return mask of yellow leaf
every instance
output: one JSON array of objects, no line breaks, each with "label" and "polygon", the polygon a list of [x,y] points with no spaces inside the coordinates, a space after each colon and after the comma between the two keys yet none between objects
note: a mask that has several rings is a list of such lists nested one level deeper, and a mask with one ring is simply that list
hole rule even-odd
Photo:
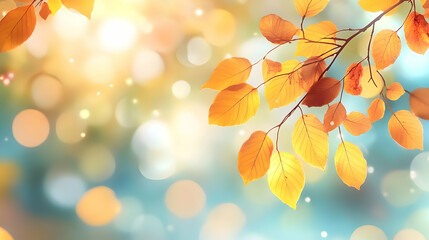
[{"label": "yellow leaf", "polygon": [[315,56],[325,57],[334,53],[335,43],[336,43],[335,39],[331,39],[336,37],[337,28],[334,23],[328,21],[324,21],[319,23],[310,25],[304,30],[304,36],[301,31],[300,38],[304,38],[305,34],[305,40],[299,40],[297,46],[295,56],[301,56],[309,58]]},{"label": "yellow leaf", "polygon": [[296,60],[291,60],[284,62],[281,66],[281,72],[277,73],[271,80],[266,83],[265,92],[265,96],[269,105],[271,109],[280,107],[285,106],[293,102],[300,96],[304,93],[304,91],[300,83],[301,78],[298,70],[300,66],[300,62]]},{"label": "yellow leaf", "polygon": [[389,121],[388,126],[391,137],[399,144],[403,147],[407,149],[419,149],[423,150],[423,128],[421,123],[418,118],[408,111],[404,110],[400,110],[393,115]]},{"label": "yellow leaf", "polygon": [[410,94],[410,96],[409,103],[411,111],[417,116],[423,119],[428,120],[429,120],[429,97],[428,99],[429,93],[429,88],[420,88],[415,90]]},{"label": "yellow leaf", "polygon": [[209,124],[213,125],[226,126],[230,126],[242,124],[247,121],[256,114],[258,108],[260,103],[259,97],[257,89],[246,83],[235,85],[227,88],[221,91],[215,98],[213,103],[210,107],[209,112]]},{"label": "yellow leaf", "polygon": [[274,61],[268,59],[264,59],[262,66],[263,79],[264,81],[265,82],[269,80],[278,73],[282,70],[282,65],[280,62]]},{"label": "yellow leaf", "polygon": [[251,63],[245,58],[239,58],[233,57],[235,58],[229,58],[222,61],[218,65],[212,73],[209,80],[201,87],[201,89],[206,88],[210,88],[216,90],[222,90],[230,86],[246,82],[249,77],[252,67]]},{"label": "yellow leaf", "polygon": [[372,48],[372,54],[377,70],[381,70],[393,64],[399,56],[401,51],[401,41],[396,31],[390,30],[384,30],[375,35],[374,42]]},{"label": "yellow leaf", "polygon": [[291,154],[282,152],[276,152],[272,155],[271,160],[270,167],[268,171],[268,180],[269,186],[272,192],[284,203],[288,205],[294,209],[296,209],[296,204],[299,199],[304,186],[305,179],[304,178],[304,173],[300,161],[296,157]]},{"label": "yellow leaf", "polygon": [[371,122],[369,118],[365,115],[359,112],[350,112],[352,113],[348,114],[343,124],[347,131],[351,134],[355,136],[358,136],[367,132],[372,128]]},{"label": "yellow leaf", "polygon": [[302,81],[301,79],[303,89],[307,92],[308,92],[311,87],[321,78],[322,73],[324,77],[325,70],[327,67],[326,62],[322,59],[321,58],[316,56],[317,57],[311,57],[306,60],[303,64],[301,69],[301,73]]},{"label": "yellow leaf", "polygon": [[273,143],[266,133],[262,131],[258,131],[253,133],[247,141],[243,143],[238,155],[238,169],[241,176],[243,180],[245,185],[252,181],[263,177],[269,168],[270,163],[270,159],[273,149]]},{"label": "yellow leaf", "polygon": [[388,9],[400,1],[398,0],[361,0],[357,3],[366,11],[371,12],[375,12],[384,11]]},{"label": "yellow leaf", "polygon": [[329,152],[329,148],[328,135],[324,130],[324,126],[315,115],[311,114],[306,114],[299,118],[295,124],[294,129],[292,135],[292,141],[293,147],[296,153],[306,162],[316,167],[323,169],[325,169],[326,164]]},{"label": "yellow leaf", "polygon": [[341,125],[346,118],[347,114],[346,110],[344,106],[341,102],[330,105],[325,115],[324,116],[324,128],[325,132],[329,132]]},{"label": "yellow leaf", "polygon": [[33,5],[25,5],[17,8],[8,12],[4,18],[0,22],[0,52],[4,52],[12,49],[20,45],[28,39],[31,35],[35,29],[36,21],[35,9]]},{"label": "yellow leaf", "polygon": [[386,97],[391,100],[394,101],[398,100],[405,92],[401,84],[397,82],[394,82],[387,88],[386,93]]},{"label": "yellow leaf", "polygon": [[266,39],[275,44],[283,44],[290,41],[297,32],[298,30],[294,24],[274,14],[270,14],[261,18],[259,25],[260,31],[261,33]]},{"label": "yellow leaf", "polygon": [[342,142],[339,146],[335,155],[335,162],[336,170],[338,175],[345,184],[350,187],[354,187],[359,191],[361,186],[364,183],[367,175],[367,163],[363,156],[361,150],[355,145],[351,143],[347,142]]},{"label": "yellow leaf", "polygon": [[295,7],[297,11],[301,16],[310,17],[317,15],[319,13],[324,10],[330,0],[294,0]]},{"label": "yellow leaf", "polygon": [[371,123],[379,120],[383,118],[384,117],[385,109],[385,105],[384,101],[380,98],[373,100],[370,106],[367,111],[369,119]]},{"label": "yellow leaf", "polygon": [[77,11],[88,18],[89,19],[91,19],[91,17],[94,5],[94,0],[61,0],[63,5],[67,7],[68,8],[73,9]]},{"label": "yellow leaf", "polygon": [[62,6],[62,4],[61,0],[48,0],[48,4],[51,11],[51,15],[55,15],[59,10]]}]

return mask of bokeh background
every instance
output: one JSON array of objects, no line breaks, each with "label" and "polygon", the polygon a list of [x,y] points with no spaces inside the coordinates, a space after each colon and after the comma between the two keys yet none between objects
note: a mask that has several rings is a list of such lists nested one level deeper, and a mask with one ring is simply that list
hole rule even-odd
[{"label": "bokeh background", "polygon": [[[429,152],[404,150],[390,138],[387,127],[391,113],[387,110],[385,119],[374,123],[371,131],[357,138],[343,132],[345,140],[358,144],[368,162],[368,178],[360,191],[345,186],[336,174],[332,157],[340,141],[336,132],[330,134],[330,155],[325,172],[305,164],[306,185],[295,211],[285,205],[270,192],[265,177],[245,187],[237,170],[237,153],[242,143],[256,130],[267,130],[279,122],[290,107],[269,111],[261,90],[262,103],[257,115],[243,126],[225,128],[208,125],[208,109],[216,91],[199,89],[219,62],[226,57],[241,56],[256,62],[273,46],[259,34],[258,21],[264,15],[275,13],[296,24],[301,22],[291,0],[96,0],[92,20],[63,8],[46,21],[39,19],[35,32],[25,44],[12,51],[0,54],[0,192],[0,227],[10,233],[14,239],[51,240],[101,239],[105,240],[212,239],[268,240],[273,239],[351,239],[382,240],[429,239]],[[408,90],[429,86],[429,55],[423,56],[412,53],[403,41],[402,53],[396,64],[382,72],[388,82],[398,81]],[[363,11],[355,0],[332,0],[319,16],[305,20],[309,24],[328,19],[337,24],[338,28],[354,28],[363,26],[377,15]],[[341,78],[348,65],[365,57],[368,35],[364,35],[349,46],[328,75]],[[403,23],[408,7],[401,7],[395,15],[387,17],[378,23],[376,29],[396,29]],[[281,131],[280,150],[292,153],[291,132],[298,115],[294,115]],[[371,100],[347,95],[344,101],[348,111],[366,112]],[[294,57],[294,44],[290,44],[269,55],[272,60],[285,61]],[[255,85],[261,82],[261,65],[257,64],[248,82]],[[17,6],[13,0],[0,0],[0,15]],[[408,108],[408,95],[391,104],[394,111]],[[304,112],[314,112],[320,117],[325,109],[308,109]],[[427,140],[429,123],[423,122]],[[429,149],[429,142],[425,141],[425,149]]]}]

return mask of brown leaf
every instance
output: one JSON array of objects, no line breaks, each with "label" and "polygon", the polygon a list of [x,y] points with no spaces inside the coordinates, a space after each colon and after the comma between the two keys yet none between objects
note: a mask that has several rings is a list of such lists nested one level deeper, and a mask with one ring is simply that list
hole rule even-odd
[{"label": "brown leaf", "polygon": [[275,44],[283,44],[290,41],[297,32],[298,30],[294,24],[274,14],[269,15],[265,16],[260,20],[259,26],[261,33],[266,39]]},{"label": "brown leaf", "polygon": [[33,5],[25,5],[17,8],[8,12],[4,18],[0,22],[0,52],[4,52],[12,49],[20,45],[28,39],[31,35],[35,29],[36,21],[35,9]]},{"label": "brown leaf", "polygon": [[305,91],[308,92],[315,82],[316,82],[322,77],[320,77],[325,70],[327,66],[324,60],[319,57],[315,56],[316,57],[311,57],[306,60],[303,64],[303,67],[301,68],[302,86]]},{"label": "brown leaf", "polygon": [[303,99],[303,104],[309,107],[319,107],[328,104],[334,100],[338,95],[341,89],[341,82],[333,78],[325,77],[319,81],[314,84],[308,92],[304,100]]},{"label": "brown leaf", "polygon": [[341,102],[333,104],[329,107],[324,117],[324,128],[325,132],[329,132],[341,125],[346,118],[347,116],[347,112],[344,106]]},{"label": "brown leaf", "polygon": [[425,120],[429,120],[429,88],[419,88],[410,93],[410,98],[409,102],[411,111],[417,116]]}]

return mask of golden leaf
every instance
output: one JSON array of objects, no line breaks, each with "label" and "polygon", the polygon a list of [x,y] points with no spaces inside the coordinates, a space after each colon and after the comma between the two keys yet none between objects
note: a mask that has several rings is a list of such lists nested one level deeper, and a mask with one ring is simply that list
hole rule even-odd
[{"label": "golden leaf", "polygon": [[319,23],[310,25],[304,30],[304,35],[301,31],[300,38],[304,38],[305,34],[305,40],[298,40],[297,48],[295,56],[301,56],[309,58],[314,56],[325,57],[332,54],[334,49],[336,46],[335,44],[336,42],[334,38],[336,37],[337,28],[334,23],[328,21],[324,21]]},{"label": "golden leaf", "polygon": [[421,123],[418,118],[408,111],[404,110],[400,110],[393,115],[389,121],[388,126],[390,134],[393,140],[394,140],[403,147],[409,149],[419,149],[423,150],[423,128]]},{"label": "golden leaf", "polygon": [[367,163],[363,156],[361,150],[355,145],[351,143],[347,142],[341,142],[339,146],[335,155],[335,164],[336,170],[338,175],[341,179],[347,186],[357,188],[355,189],[360,190],[361,185],[364,183],[367,175]]},{"label": "golden leaf", "polygon": [[374,42],[372,48],[372,55],[377,69],[380,70],[384,69],[389,66],[393,64],[399,56],[401,51],[401,41],[396,31],[390,30],[384,30],[375,35]]}]

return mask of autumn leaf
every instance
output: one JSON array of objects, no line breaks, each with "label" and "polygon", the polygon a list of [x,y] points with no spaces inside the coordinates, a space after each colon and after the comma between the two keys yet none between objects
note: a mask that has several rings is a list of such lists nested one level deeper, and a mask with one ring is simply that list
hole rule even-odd
[{"label": "autumn leaf", "polygon": [[213,103],[210,107],[209,112],[209,124],[213,125],[226,126],[230,126],[242,124],[248,121],[252,117],[256,114],[258,108],[260,103],[258,94],[257,89],[246,83],[242,83],[227,88],[221,91],[215,98]]},{"label": "autumn leaf", "polygon": [[233,58],[229,58],[222,61],[218,65],[212,73],[209,79],[200,89],[206,88],[210,88],[216,90],[222,90],[230,86],[246,82],[249,77],[252,67],[251,63],[245,58],[239,58],[235,57]]},{"label": "autumn leaf", "polygon": [[360,83],[361,80],[363,75],[363,68],[361,63],[354,63],[346,70],[346,74],[344,80],[344,91],[349,94],[354,95],[360,95],[362,91],[362,87]]},{"label": "autumn leaf", "polygon": [[48,4],[51,11],[51,15],[55,15],[59,10],[62,6],[62,4],[61,0],[48,0]]},{"label": "autumn leaf", "polygon": [[43,2],[41,8],[39,12],[39,14],[45,21],[51,13],[51,11],[47,3],[45,2]]},{"label": "autumn leaf", "polygon": [[323,169],[325,169],[326,164],[329,152],[329,147],[328,134],[324,130],[324,126],[315,115],[311,114],[306,114],[299,118],[295,124],[294,129],[292,135],[292,141],[293,147],[296,153],[306,162],[316,167]]},{"label": "autumn leaf", "polygon": [[425,120],[429,120],[429,88],[421,88],[414,90],[410,95],[409,103],[411,111],[418,117],[419,117]]},{"label": "autumn leaf", "polygon": [[94,5],[94,0],[61,0],[63,5],[67,7],[68,8],[73,9],[77,11],[85,16],[89,19],[91,19],[91,17]]},{"label": "autumn leaf", "polygon": [[309,107],[319,107],[328,104],[334,100],[338,95],[341,89],[341,82],[333,78],[325,77],[319,81],[314,84],[308,92],[302,104],[303,104]]},{"label": "autumn leaf", "polygon": [[341,125],[346,118],[347,116],[347,112],[344,106],[341,102],[330,105],[325,115],[324,116],[324,130],[325,132],[329,132]]},{"label": "autumn leaf", "polygon": [[274,61],[268,59],[264,59],[262,66],[263,79],[264,81],[265,82],[269,80],[282,70],[282,65],[280,62]]},{"label": "autumn leaf", "polygon": [[269,186],[272,192],[284,203],[290,206],[291,208],[296,209],[296,204],[299,199],[303,189],[305,180],[304,177],[304,173],[300,161],[296,157],[291,154],[283,152],[279,153],[277,152],[272,155],[271,160],[270,167],[268,171],[268,180]]},{"label": "autumn leaf", "polygon": [[297,32],[298,30],[294,24],[274,14],[270,14],[261,18],[259,25],[260,31],[263,36],[269,41],[275,44],[283,44],[290,41]]},{"label": "autumn leaf", "polygon": [[273,149],[273,143],[266,133],[262,131],[258,131],[253,133],[247,141],[243,143],[238,155],[238,169],[241,176],[243,180],[245,185],[252,181],[263,177],[269,168],[270,164],[270,159]]},{"label": "autumn leaf", "polygon": [[330,0],[294,0],[295,7],[297,11],[301,16],[306,17],[311,17],[316,15],[325,9],[325,8]]},{"label": "autumn leaf", "polygon": [[411,50],[417,53],[424,55],[429,47],[429,25],[426,21],[423,15],[416,12],[412,12],[406,19],[404,27],[405,37],[408,45]]},{"label": "autumn leaf", "polygon": [[[304,40],[298,40],[297,48],[295,56],[301,56],[309,58],[315,56],[326,57],[332,54],[334,49],[336,48],[336,42],[334,38],[336,37],[337,28],[334,23],[328,21],[324,21],[319,23],[310,25],[304,30],[304,35],[301,31],[300,38]],[[305,40],[303,39],[305,34]]]},{"label": "autumn leaf", "polygon": [[372,54],[377,70],[381,70],[393,64],[399,56],[401,51],[401,41],[396,31],[390,30],[384,30],[375,35],[374,42],[372,48]]},{"label": "autumn leaf", "polygon": [[36,21],[35,9],[33,5],[25,5],[17,8],[8,12],[4,18],[0,22],[0,52],[4,52],[12,49],[20,45],[28,39],[31,35],[35,29]]},{"label": "autumn leaf", "polygon": [[388,126],[391,137],[399,144],[403,147],[409,149],[419,149],[423,150],[423,128],[421,123],[418,118],[408,111],[404,110],[400,110],[393,115],[389,121]]},{"label": "autumn leaf", "polygon": [[367,163],[363,156],[361,150],[355,145],[349,142],[341,142],[339,146],[335,155],[335,165],[337,173],[340,178],[347,186],[357,188],[355,189],[360,190],[361,185],[365,182],[367,174]]},{"label": "autumn leaf", "polygon": [[425,10],[424,16],[425,18],[429,18],[429,1],[427,0],[422,0],[422,5]]},{"label": "autumn leaf", "polygon": [[354,111],[354,112],[349,113],[343,123],[344,126],[347,131],[351,134],[355,136],[358,136],[367,132],[372,128],[371,122],[369,118],[365,115],[359,112]]},{"label": "autumn leaf", "polygon": [[304,91],[301,86],[300,83],[301,78],[298,70],[300,65],[300,62],[296,60],[290,60],[283,63],[281,72],[275,75],[271,80],[266,83],[265,92],[265,96],[269,105],[271,109],[280,107],[285,106],[293,102],[300,96],[304,93]]},{"label": "autumn leaf", "polygon": [[307,93],[316,81],[317,82],[320,79],[322,74],[324,75],[325,70],[327,66],[325,61],[319,57],[310,57],[310,58],[306,60],[303,64],[301,69],[302,85],[303,88]]},{"label": "autumn leaf", "polygon": [[358,3],[365,11],[372,12],[386,11],[387,10],[394,5],[400,1],[398,0],[360,0]]},{"label": "autumn leaf", "polygon": [[394,82],[387,88],[386,93],[386,97],[390,100],[395,101],[399,99],[405,92],[401,84],[397,82]]},{"label": "autumn leaf", "polygon": [[370,122],[372,123],[381,119],[384,117],[385,109],[385,104],[383,100],[384,99],[378,98],[376,99],[374,99],[371,104],[367,111]]}]

